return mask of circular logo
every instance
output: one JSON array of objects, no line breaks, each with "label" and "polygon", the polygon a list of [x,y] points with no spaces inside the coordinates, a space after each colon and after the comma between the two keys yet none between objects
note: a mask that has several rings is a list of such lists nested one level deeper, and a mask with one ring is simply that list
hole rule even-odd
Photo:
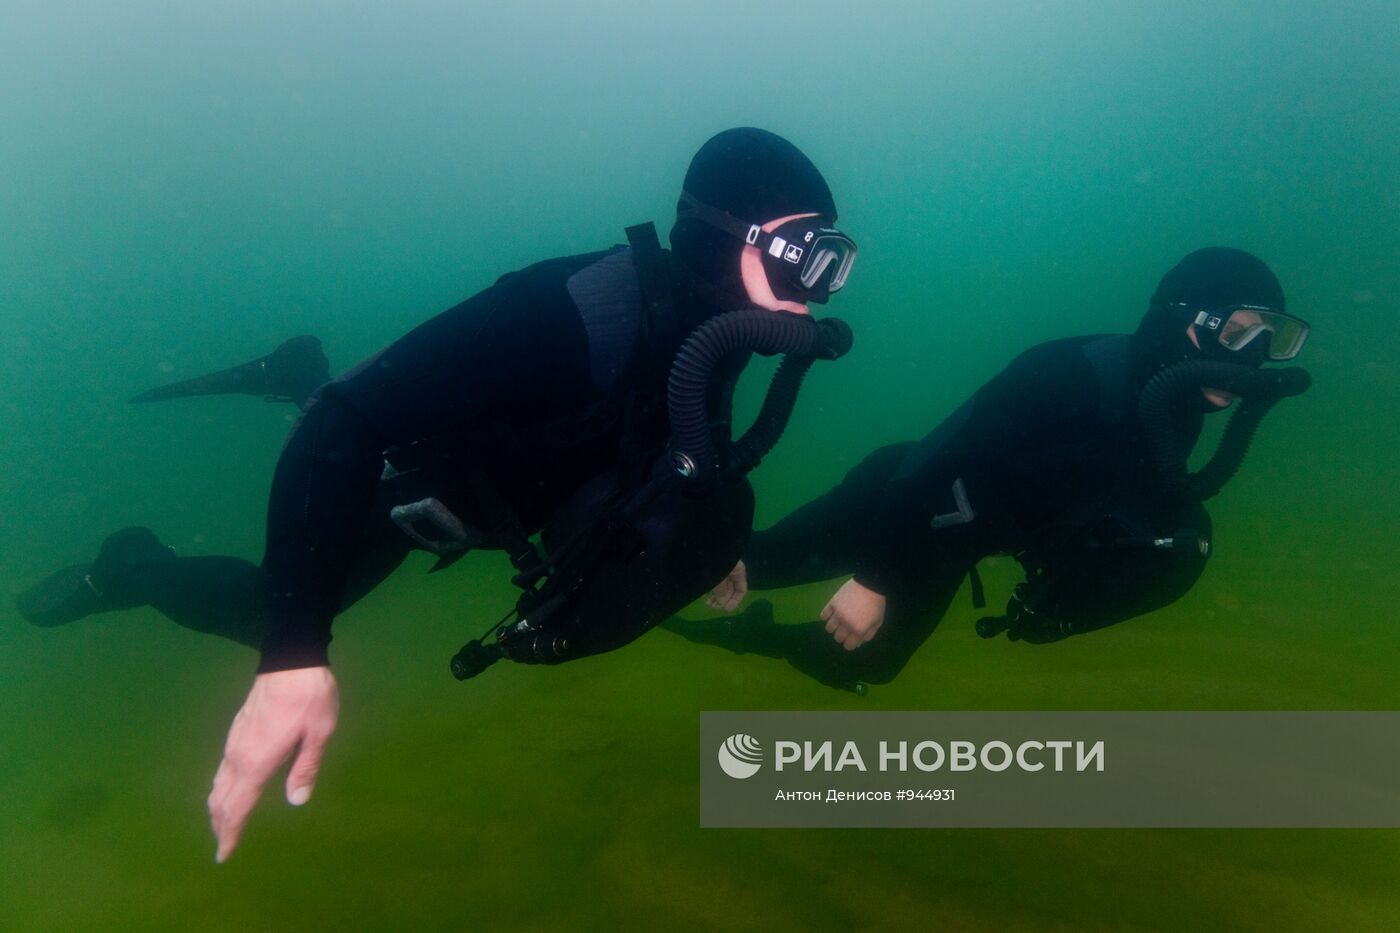
[{"label": "circular logo", "polygon": [[718,761],[723,771],[730,777],[736,779],[746,779],[754,775],[761,767],[763,755],[762,745],[752,736],[745,734],[735,734],[726,739],[718,751]]}]

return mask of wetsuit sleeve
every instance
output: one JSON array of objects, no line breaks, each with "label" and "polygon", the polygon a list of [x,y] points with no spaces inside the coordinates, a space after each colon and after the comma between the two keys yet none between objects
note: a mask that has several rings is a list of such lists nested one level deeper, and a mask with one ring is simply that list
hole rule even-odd
[{"label": "wetsuit sleeve", "polygon": [[341,607],[351,567],[369,515],[386,449],[437,436],[467,433],[488,416],[534,420],[568,414],[569,400],[585,398],[589,372],[587,345],[577,311],[557,277],[520,273],[430,320],[348,374],[322,388],[291,433],[278,464],[271,489],[264,565],[269,586],[260,672],[327,664],[332,619]]},{"label": "wetsuit sleeve", "polygon": [[1015,477],[1039,456],[1069,438],[1093,429],[1100,420],[1099,386],[1095,373],[1079,347],[1058,342],[1035,347],[1021,355],[927,436],[915,444],[888,483],[871,522],[870,543],[855,573],[857,581],[881,594],[906,588],[928,573],[932,562],[961,561],[971,564],[984,554],[961,552],[976,548],[1005,520],[1008,503],[1016,498]]}]

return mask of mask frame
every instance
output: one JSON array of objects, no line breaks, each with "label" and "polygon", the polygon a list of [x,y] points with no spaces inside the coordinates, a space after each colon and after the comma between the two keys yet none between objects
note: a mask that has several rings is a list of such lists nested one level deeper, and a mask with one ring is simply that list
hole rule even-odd
[{"label": "mask frame", "polygon": [[1241,352],[1263,333],[1269,335],[1264,358],[1274,363],[1294,359],[1302,349],[1310,333],[1310,325],[1298,317],[1260,305],[1233,304],[1219,308],[1198,310],[1191,322],[1198,328],[1214,335],[1220,346],[1231,352]]},{"label": "mask frame", "polygon": [[794,288],[823,295],[835,293],[845,286],[859,250],[854,240],[836,228],[820,224],[821,217],[792,220],[772,232],[764,231],[761,225],[744,221],[705,203],[683,190],[678,218],[691,217],[720,230],[760,250],[764,258],[765,269],[778,275]]}]

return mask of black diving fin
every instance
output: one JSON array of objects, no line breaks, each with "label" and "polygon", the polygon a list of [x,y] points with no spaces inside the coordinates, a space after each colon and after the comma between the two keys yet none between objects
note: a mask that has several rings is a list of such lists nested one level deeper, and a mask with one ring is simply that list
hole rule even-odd
[{"label": "black diving fin", "polygon": [[146,403],[202,395],[237,394],[261,396],[268,401],[291,401],[302,407],[311,394],[329,379],[329,361],[322,349],[321,341],[316,336],[304,335],[285,341],[270,354],[240,365],[201,376],[150,389],[130,399],[131,403]]}]

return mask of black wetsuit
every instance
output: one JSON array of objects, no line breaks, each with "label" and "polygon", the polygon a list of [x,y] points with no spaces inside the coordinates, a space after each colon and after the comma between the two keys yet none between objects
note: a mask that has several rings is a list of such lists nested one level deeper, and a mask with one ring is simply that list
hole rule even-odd
[{"label": "black wetsuit", "polygon": [[[631,249],[620,249],[547,261],[505,276],[486,290],[428,321],[361,365],[318,390],[291,433],[277,467],[270,499],[263,567],[226,557],[182,558],[149,566],[143,591],[148,601],[188,627],[217,633],[262,649],[261,672],[326,663],[333,616],[385,579],[415,545],[390,518],[390,508],[432,496],[472,527],[489,531],[499,517],[480,501],[482,479],[526,534],[542,532],[547,549],[596,506],[601,487],[615,486],[619,472],[642,475],[664,447],[669,431],[662,397],[669,361],[684,334],[718,310],[678,288],[669,327],[647,322]],[[652,519],[669,524],[676,547],[646,554],[643,567],[603,564],[579,596],[567,622],[577,655],[615,648],[694,599],[732,567],[746,542],[752,518],[752,490],[745,481],[721,485],[704,500],[670,495]],[[737,377],[737,367],[711,391],[723,404]]]},{"label": "black wetsuit", "polygon": [[[1170,603],[1189,589],[1205,567],[1201,553],[1104,546],[1112,537],[1157,535],[1188,527],[1209,535],[1209,519],[1200,505],[1175,505],[1156,495],[1136,414],[1138,394],[1155,368],[1135,336],[1110,335],[1057,340],[1027,350],[921,441],[880,447],[852,470],[838,486],[753,537],[745,556],[750,587],[757,590],[810,583],[848,574],[888,598],[885,621],[873,641],[847,652],[816,622],[799,625],[731,624],[724,635],[703,637],[738,650],[783,657],[812,676],[839,687],[890,681],[934,630],[966,576],[980,558],[997,553],[1014,554],[1048,587],[1040,606],[1041,618],[1065,625],[1027,627],[1021,634],[1029,641],[1046,641],[1108,625]],[[1176,435],[1194,442],[1203,424],[1201,410],[1182,410]]]}]

